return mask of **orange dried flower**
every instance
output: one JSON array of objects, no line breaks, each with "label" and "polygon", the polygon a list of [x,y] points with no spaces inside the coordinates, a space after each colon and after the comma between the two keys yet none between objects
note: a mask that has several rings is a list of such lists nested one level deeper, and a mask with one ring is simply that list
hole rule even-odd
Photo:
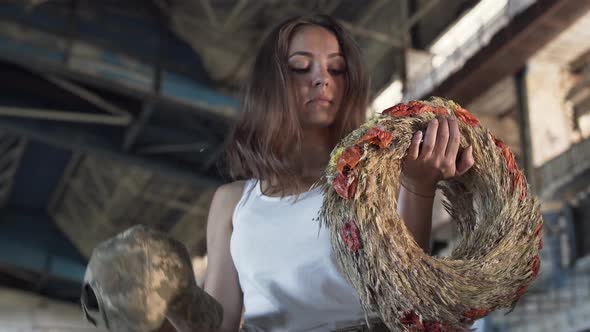
[{"label": "orange dried flower", "polygon": [[340,173],[345,175],[356,167],[362,156],[362,151],[360,147],[355,145],[345,149],[342,153],[338,160],[336,165],[337,169]]},{"label": "orange dried flower", "polygon": [[441,116],[448,116],[449,114],[446,108],[445,108],[441,106],[437,106],[431,110],[435,113],[434,114]]},{"label": "orange dried flower", "polygon": [[424,113],[429,112],[434,112],[434,108],[430,106],[416,101],[413,101],[409,103],[410,111],[411,115],[415,115]]},{"label": "orange dried flower", "polygon": [[358,144],[365,143],[363,142],[368,142],[369,144],[378,146],[380,148],[387,148],[393,139],[393,135],[390,132],[382,130],[376,127],[372,127],[374,128],[369,129],[365,135],[359,140]]},{"label": "orange dried flower", "polygon": [[479,125],[479,120],[468,111],[465,109],[460,107],[455,110],[457,118],[466,124],[472,127],[475,127]]},{"label": "orange dried flower", "polygon": [[384,110],[382,113],[383,115],[387,115],[395,117],[399,117],[411,115],[410,110],[407,104],[401,103]]},{"label": "orange dried flower", "polygon": [[435,113],[444,110],[443,115],[448,115],[447,111],[443,107],[435,109],[431,106],[425,104],[415,100],[414,100],[406,104],[401,103],[387,109],[380,113],[382,114],[397,117],[416,115],[422,113],[431,112]]}]

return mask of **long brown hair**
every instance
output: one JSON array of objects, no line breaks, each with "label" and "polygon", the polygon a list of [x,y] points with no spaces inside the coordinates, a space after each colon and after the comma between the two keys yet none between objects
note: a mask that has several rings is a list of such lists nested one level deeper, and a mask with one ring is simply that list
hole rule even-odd
[{"label": "long brown hair", "polygon": [[346,63],[345,88],[342,104],[335,121],[329,128],[331,148],[342,138],[360,125],[365,118],[369,87],[369,82],[364,70],[360,49],[347,31],[331,17],[323,15],[299,16],[288,19],[275,27],[263,41],[256,57],[247,83],[242,94],[241,115],[234,127],[229,140],[226,155],[229,174],[233,179],[251,178],[272,181],[272,188],[284,193],[286,189],[299,186],[302,181],[289,156],[300,151],[303,137],[294,102],[295,95],[291,80],[291,73],[287,65],[289,44],[292,37],[299,28],[306,25],[317,25],[329,30],[336,36]]}]

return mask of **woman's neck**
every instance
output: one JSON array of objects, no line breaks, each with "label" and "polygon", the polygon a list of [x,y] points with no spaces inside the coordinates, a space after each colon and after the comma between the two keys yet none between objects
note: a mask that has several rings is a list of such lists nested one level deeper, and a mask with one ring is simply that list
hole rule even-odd
[{"label": "woman's neck", "polygon": [[[314,184],[319,181],[323,172],[329,161],[331,149],[331,145],[329,131],[325,130],[304,131],[303,139],[300,150],[295,152],[290,156],[292,163],[300,177],[300,188],[290,188],[287,192],[281,194],[286,195],[298,194],[306,191]],[[269,190],[270,184],[268,181],[262,181],[262,189],[265,194],[280,197],[281,193],[273,192]]]},{"label": "woman's neck", "polygon": [[311,178],[315,179],[313,182],[317,181],[328,163],[330,157],[331,145],[329,133],[327,130],[317,130],[313,131],[309,130],[304,132],[303,140],[299,154],[294,156],[294,160],[295,164],[300,171],[301,176],[304,178]]}]

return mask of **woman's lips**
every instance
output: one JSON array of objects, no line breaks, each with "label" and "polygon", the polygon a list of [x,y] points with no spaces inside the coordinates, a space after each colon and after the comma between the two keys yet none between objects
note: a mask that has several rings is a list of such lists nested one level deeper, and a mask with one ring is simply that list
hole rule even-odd
[{"label": "woman's lips", "polygon": [[309,102],[313,103],[317,103],[316,104],[324,106],[328,106],[332,103],[331,99],[324,97],[316,97],[318,98],[314,98]]}]

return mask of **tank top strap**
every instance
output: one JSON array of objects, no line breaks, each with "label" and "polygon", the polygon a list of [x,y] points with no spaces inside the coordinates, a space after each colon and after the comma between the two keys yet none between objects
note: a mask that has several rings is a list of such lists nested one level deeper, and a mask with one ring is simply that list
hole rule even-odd
[{"label": "tank top strap", "polygon": [[254,179],[249,179],[245,181],[244,188],[241,197],[233,211],[232,218],[232,226],[236,226],[234,224],[237,219],[240,210],[250,201],[253,194],[256,195],[256,191],[258,180]]}]

